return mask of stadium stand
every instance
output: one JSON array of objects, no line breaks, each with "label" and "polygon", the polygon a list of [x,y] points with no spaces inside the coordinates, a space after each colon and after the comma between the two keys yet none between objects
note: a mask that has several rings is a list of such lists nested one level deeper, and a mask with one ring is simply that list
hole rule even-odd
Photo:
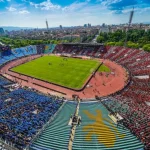
[{"label": "stadium stand", "polygon": [[[26,55],[24,53],[26,53],[23,51],[23,48],[17,48],[12,51],[13,54],[15,55],[15,57],[22,57]],[[23,52],[24,52],[24,53]]]},{"label": "stadium stand", "polygon": [[38,53],[36,51],[36,47],[34,46],[28,46],[23,48],[22,49],[22,53],[26,56]]},{"label": "stadium stand", "polygon": [[[126,119],[126,124],[129,129],[137,136],[140,138],[143,143],[145,143],[146,147],[149,149],[150,145],[150,141],[149,143],[150,137],[150,128],[149,130],[150,123],[149,114],[150,116],[149,106],[144,102],[146,102],[150,101],[150,97],[149,93],[150,89],[150,69],[148,66],[149,64],[150,54],[146,52],[138,50],[135,49],[135,50],[124,48],[119,53],[115,51],[113,51],[117,49],[114,46],[110,51],[110,56],[106,54],[105,58],[113,60],[127,68],[130,71],[131,75],[131,81],[128,87],[124,90],[118,94],[113,97],[114,99],[109,103],[116,103],[111,105],[108,105],[110,109],[114,109],[114,111],[116,111],[122,114]],[[123,112],[124,111],[126,106],[128,106],[128,107],[127,111]],[[119,102],[121,105],[121,107],[118,107]]]},{"label": "stadium stand", "polygon": [[45,45],[44,55],[45,54],[52,53],[56,46],[56,44],[49,44]]},{"label": "stadium stand", "polygon": [[7,143],[11,143],[11,146],[13,143],[13,146],[19,148],[17,149],[22,149],[26,147],[27,146],[38,131],[38,130],[42,128],[45,123],[49,121],[50,117],[54,115],[62,104],[63,102],[62,100],[53,96],[48,97],[44,95],[38,93],[31,90],[24,89],[20,88],[15,90],[11,92],[7,89],[3,88],[3,86],[10,83],[10,82],[5,79],[1,77],[0,84],[1,85],[0,96],[0,138]]},{"label": "stadium stand", "polygon": [[37,54],[36,47],[37,46],[30,46],[19,48],[13,49],[11,50],[9,46],[5,46],[5,49],[3,45],[3,47],[0,47],[0,65],[1,65],[9,61],[22,57],[31,55],[36,54]]},{"label": "stadium stand", "polygon": [[[14,147],[16,147],[20,149],[24,148],[30,141],[37,131],[38,130],[46,123],[51,116],[55,113],[62,103],[62,101],[59,101],[55,100],[55,97],[49,97],[41,95],[35,92],[30,91],[23,89],[18,89],[12,92],[5,88],[2,87],[9,84],[13,84],[10,81],[0,76],[0,117],[1,115],[0,122],[0,128],[1,136],[0,136],[5,142],[12,143]],[[5,63],[14,59],[18,59],[20,57],[36,54],[37,54],[36,46],[27,46],[27,47],[10,50],[10,48],[6,46],[4,47],[0,47],[0,58],[1,56],[0,63],[1,65]],[[28,106],[33,103],[33,107]],[[50,113],[48,110],[51,109]],[[30,120],[31,122],[28,121]]]},{"label": "stadium stand", "polygon": [[[128,129],[120,127],[118,127],[109,119],[107,110],[101,103],[97,102],[88,102],[86,103],[81,103],[80,106],[79,115],[81,115],[82,121],[81,125],[76,129],[75,138],[73,144],[73,149],[76,150],[80,149],[87,150],[94,150],[99,149],[103,150],[108,149],[114,150],[121,149],[125,149],[129,150],[134,149],[139,149],[143,148],[143,144],[134,136],[131,133]],[[61,111],[59,112],[54,120],[36,141],[31,145],[31,149],[33,150],[40,149],[46,150],[47,149],[58,149],[56,150],[66,149],[69,139],[69,134],[71,126],[68,125],[68,121],[70,117],[70,114],[73,114],[75,110],[75,104],[71,102],[67,102]],[[115,130],[115,135],[114,132],[110,132],[110,130]],[[94,121],[95,120],[97,124],[93,125]],[[62,114],[66,114],[65,118]],[[98,139],[95,138],[98,137]],[[59,138],[59,143],[58,141]]]},{"label": "stadium stand", "polygon": [[[61,149],[66,149],[68,145],[69,138],[71,126],[68,125],[69,119],[70,119],[70,115],[74,113],[75,109],[75,103],[69,102],[67,102],[63,107],[59,113],[58,113],[56,117],[51,123],[43,132],[41,136],[31,145],[31,150],[40,149],[58,149],[63,150]],[[65,113],[65,118],[64,116]],[[58,141],[59,139],[59,143]]]},{"label": "stadium stand", "polygon": [[[132,124],[132,128],[130,128],[129,126],[130,126],[129,122],[127,122],[128,127],[131,129],[131,133],[133,128],[134,132],[135,130],[134,134],[140,138],[143,143],[145,143],[146,147],[150,148],[150,144],[149,139],[150,141],[149,126],[150,122],[149,117],[149,106],[144,102],[149,102],[150,100],[150,94],[149,96],[150,88],[150,68],[149,64],[150,60],[150,55],[148,52],[140,51],[142,50],[133,49],[118,47],[107,47],[107,53],[102,56],[101,54],[100,58],[109,59],[118,63],[128,69],[131,74],[131,81],[128,87],[122,92],[117,95],[117,99],[119,97],[121,98],[117,100],[119,101],[120,99],[120,104],[124,98],[130,105],[130,101],[134,107],[130,107],[130,111],[138,114],[139,111],[141,111],[140,115],[141,119],[139,120],[133,117],[132,120],[137,120]],[[90,55],[82,50],[79,54]],[[120,113],[124,116],[127,114]],[[139,124],[138,128],[135,123]],[[138,130],[139,125],[141,128]],[[113,107],[115,108],[115,104]],[[145,116],[143,119],[143,115]],[[112,98],[116,98],[116,95],[115,97]],[[129,114],[128,117],[130,118]]]},{"label": "stadium stand", "polygon": [[45,49],[45,45],[38,45],[36,46],[37,52],[37,54],[43,54]]},{"label": "stadium stand", "polygon": [[14,58],[11,54],[11,48],[8,46],[0,46],[0,65],[1,65],[10,60],[14,59]]},{"label": "stadium stand", "polygon": [[59,46],[58,44],[53,52],[54,53],[66,54],[67,53],[74,55],[85,55],[93,57],[101,57],[99,56],[103,54],[106,53],[107,50],[106,49],[103,45],[98,44],[98,45],[82,44],[84,45],[80,44],[60,44]]},{"label": "stadium stand", "polygon": [[127,97],[122,94],[119,95],[117,95],[111,98],[109,98],[113,100],[108,100],[103,102],[111,111],[116,112],[120,114],[125,118],[124,123],[125,126],[129,129],[130,129],[131,133],[132,133],[136,136],[144,143],[145,143],[146,147],[149,148],[149,141],[150,137],[149,132],[150,132],[149,125],[149,121],[148,117],[150,113],[148,106],[145,104],[144,103],[140,104],[136,102],[136,97],[133,96],[135,95],[131,96],[135,98],[134,99],[130,97]]},{"label": "stadium stand", "polygon": [[[73,149],[96,149],[105,149],[105,148],[113,150],[120,149],[132,150],[143,149],[143,146],[146,150],[150,150],[150,111],[149,106],[144,102],[150,102],[150,53],[140,50],[121,47],[112,47],[100,45],[91,46],[87,45],[63,44],[55,45],[52,44],[48,45],[28,46],[24,48],[19,48],[11,50],[9,46],[0,46],[0,65],[3,65],[8,62],[15,59],[36,54],[46,54],[50,53],[61,54],[84,55],[104,59],[109,59],[125,67],[130,72],[130,81],[127,87],[122,90],[115,93],[108,97],[102,99],[102,103],[81,103],[80,110],[80,114],[82,117],[82,124],[77,128],[73,145]],[[51,123],[32,144],[32,140],[40,129],[42,129],[44,125],[59,109],[62,105],[63,102],[61,98],[53,96],[46,96],[28,89],[19,88],[12,91],[5,87],[5,85],[13,84],[12,82],[0,76],[0,138],[16,148],[21,149],[25,148],[27,145],[31,145],[31,150],[42,149],[66,149],[69,138],[70,128],[67,124],[71,114],[73,114],[75,110],[75,103],[69,102],[66,103]],[[88,112],[96,115],[95,110],[101,110],[105,114],[101,116],[107,119],[103,122],[118,135],[111,139],[110,141],[116,139],[116,141],[113,147],[108,147],[113,144],[106,140],[99,142],[95,140],[91,140],[90,136],[93,132],[89,132],[89,136],[87,138],[88,142],[82,138],[86,137],[87,132],[82,131],[88,123],[92,125],[93,121],[87,117]],[[117,128],[108,118],[108,110],[113,113],[118,113],[123,116],[125,129],[121,127]],[[104,139],[108,136],[108,132],[103,132],[102,136]],[[119,133],[126,136],[123,138],[119,138]],[[96,127],[95,131],[100,133],[100,129]],[[100,126],[106,129],[103,125],[100,121]],[[0,147],[4,149],[2,143]],[[109,136],[114,137],[113,133]],[[98,134],[98,139],[101,140],[101,139]]]}]

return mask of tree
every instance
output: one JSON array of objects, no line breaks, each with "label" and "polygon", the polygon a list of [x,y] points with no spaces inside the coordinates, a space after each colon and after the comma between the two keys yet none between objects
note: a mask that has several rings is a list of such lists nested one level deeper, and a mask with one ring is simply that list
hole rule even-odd
[{"label": "tree", "polygon": [[127,47],[131,48],[135,48],[135,49],[139,48],[139,44],[138,43],[134,43],[130,41],[127,42]]},{"label": "tree", "polygon": [[99,35],[97,38],[97,42],[99,43],[103,43],[104,41],[104,37]]},{"label": "tree", "polygon": [[116,41],[115,46],[123,46],[124,43],[120,41],[121,42],[117,42]]},{"label": "tree", "polygon": [[[22,37],[17,36],[14,38],[13,38],[6,36],[2,36],[4,37],[0,37],[0,42],[9,45],[13,48],[18,48],[24,46],[42,44],[47,44],[51,43],[56,44],[61,43],[65,40],[67,40],[67,42],[80,42],[81,40],[80,38],[65,39],[57,38],[50,39],[45,37],[41,37],[26,39],[20,38]],[[150,30],[145,31],[145,30],[132,29],[128,31],[127,46],[127,47],[134,48],[142,48],[147,51],[149,51],[150,38]],[[121,30],[116,30],[115,32],[103,33],[101,32],[97,38],[98,39],[96,39],[98,43],[105,43],[106,45],[117,46],[123,46],[126,36],[126,32]],[[86,33],[81,37],[83,42],[89,42],[93,39],[95,34],[94,33],[89,35],[87,35]]]},{"label": "tree", "polygon": [[150,52],[150,44],[147,44],[143,46],[143,49],[146,51]]},{"label": "tree", "polygon": [[105,45],[111,46],[115,46],[116,43],[114,42],[109,42]]}]

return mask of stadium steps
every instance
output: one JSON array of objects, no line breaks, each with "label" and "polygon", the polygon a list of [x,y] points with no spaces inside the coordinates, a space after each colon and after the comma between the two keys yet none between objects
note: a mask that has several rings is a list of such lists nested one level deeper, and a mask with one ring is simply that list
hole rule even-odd
[{"label": "stadium steps", "polygon": [[[75,137],[73,144],[73,150],[97,150],[95,149],[104,150],[134,150],[143,148],[143,144],[134,136],[131,134],[129,130],[120,126],[121,127],[117,127],[117,131],[122,135],[126,135],[125,136],[124,138],[119,138],[117,133],[115,132],[114,125],[116,128],[116,126],[113,122],[113,127],[112,124],[109,122],[112,122],[110,118],[108,116],[108,112],[105,108],[101,103],[81,103],[80,106],[79,115],[81,116],[82,120],[82,122],[80,126],[77,126],[76,130]],[[102,114],[102,118],[107,118],[108,121],[103,120],[103,123],[113,132],[111,133],[105,130],[102,125],[99,126],[94,128],[94,131],[97,133],[101,133],[98,136],[93,134],[91,140],[85,140],[85,136],[89,133],[89,134],[92,133],[93,129],[87,131],[83,131],[84,126],[86,126],[95,123],[95,121],[88,118],[84,112],[84,110],[85,110],[94,115],[96,115],[96,110],[101,110]],[[106,145],[111,145],[111,143],[109,139],[107,142],[107,139],[108,135],[111,140],[115,140],[114,146],[110,147],[108,147],[104,146]],[[105,137],[100,140],[100,144],[98,140],[98,139],[102,138],[100,137]],[[104,145],[103,143],[105,143],[106,144]],[[115,133],[115,137],[114,135]]]},{"label": "stadium steps", "polygon": [[58,113],[56,117],[45,130],[41,135],[33,144],[30,149],[33,150],[55,150],[66,150],[68,146],[69,139],[71,127],[72,126],[68,126],[68,124],[71,114],[74,114],[76,106],[76,104],[74,103],[68,102],[63,106],[62,110]]}]

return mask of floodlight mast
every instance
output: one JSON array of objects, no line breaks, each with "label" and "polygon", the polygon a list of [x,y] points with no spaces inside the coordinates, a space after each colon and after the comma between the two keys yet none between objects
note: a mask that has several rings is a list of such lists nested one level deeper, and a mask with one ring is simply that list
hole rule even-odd
[{"label": "floodlight mast", "polygon": [[128,24],[126,32],[126,36],[124,46],[126,47],[127,46],[128,32],[132,23],[132,21],[134,13],[134,6],[133,9],[130,13],[129,23]]},{"label": "floodlight mast", "polygon": [[47,19],[46,18],[46,23],[45,21],[46,24],[46,28],[48,32],[49,28],[49,27]]}]

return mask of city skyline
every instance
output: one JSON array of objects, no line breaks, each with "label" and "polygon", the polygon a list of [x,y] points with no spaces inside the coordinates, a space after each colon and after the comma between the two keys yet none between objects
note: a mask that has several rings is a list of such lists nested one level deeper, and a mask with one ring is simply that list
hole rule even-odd
[{"label": "city skyline", "polygon": [[91,23],[93,25],[98,25],[103,23],[110,24],[114,24],[127,23],[129,19],[129,14],[134,6],[135,13],[133,23],[138,23],[149,22],[150,16],[150,1],[148,0],[91,0],[77,0],[79,1],[72,0],[68,1],[54,0],[38,0],[38,2],[35,0],[0,0],[0,26],[13,26],[22,27],[45,28],[45,22],[46,18],[49,24],[49,27],[58,27],[59,25],[68,26],[74,26],[83,25],[87,23]]}]

